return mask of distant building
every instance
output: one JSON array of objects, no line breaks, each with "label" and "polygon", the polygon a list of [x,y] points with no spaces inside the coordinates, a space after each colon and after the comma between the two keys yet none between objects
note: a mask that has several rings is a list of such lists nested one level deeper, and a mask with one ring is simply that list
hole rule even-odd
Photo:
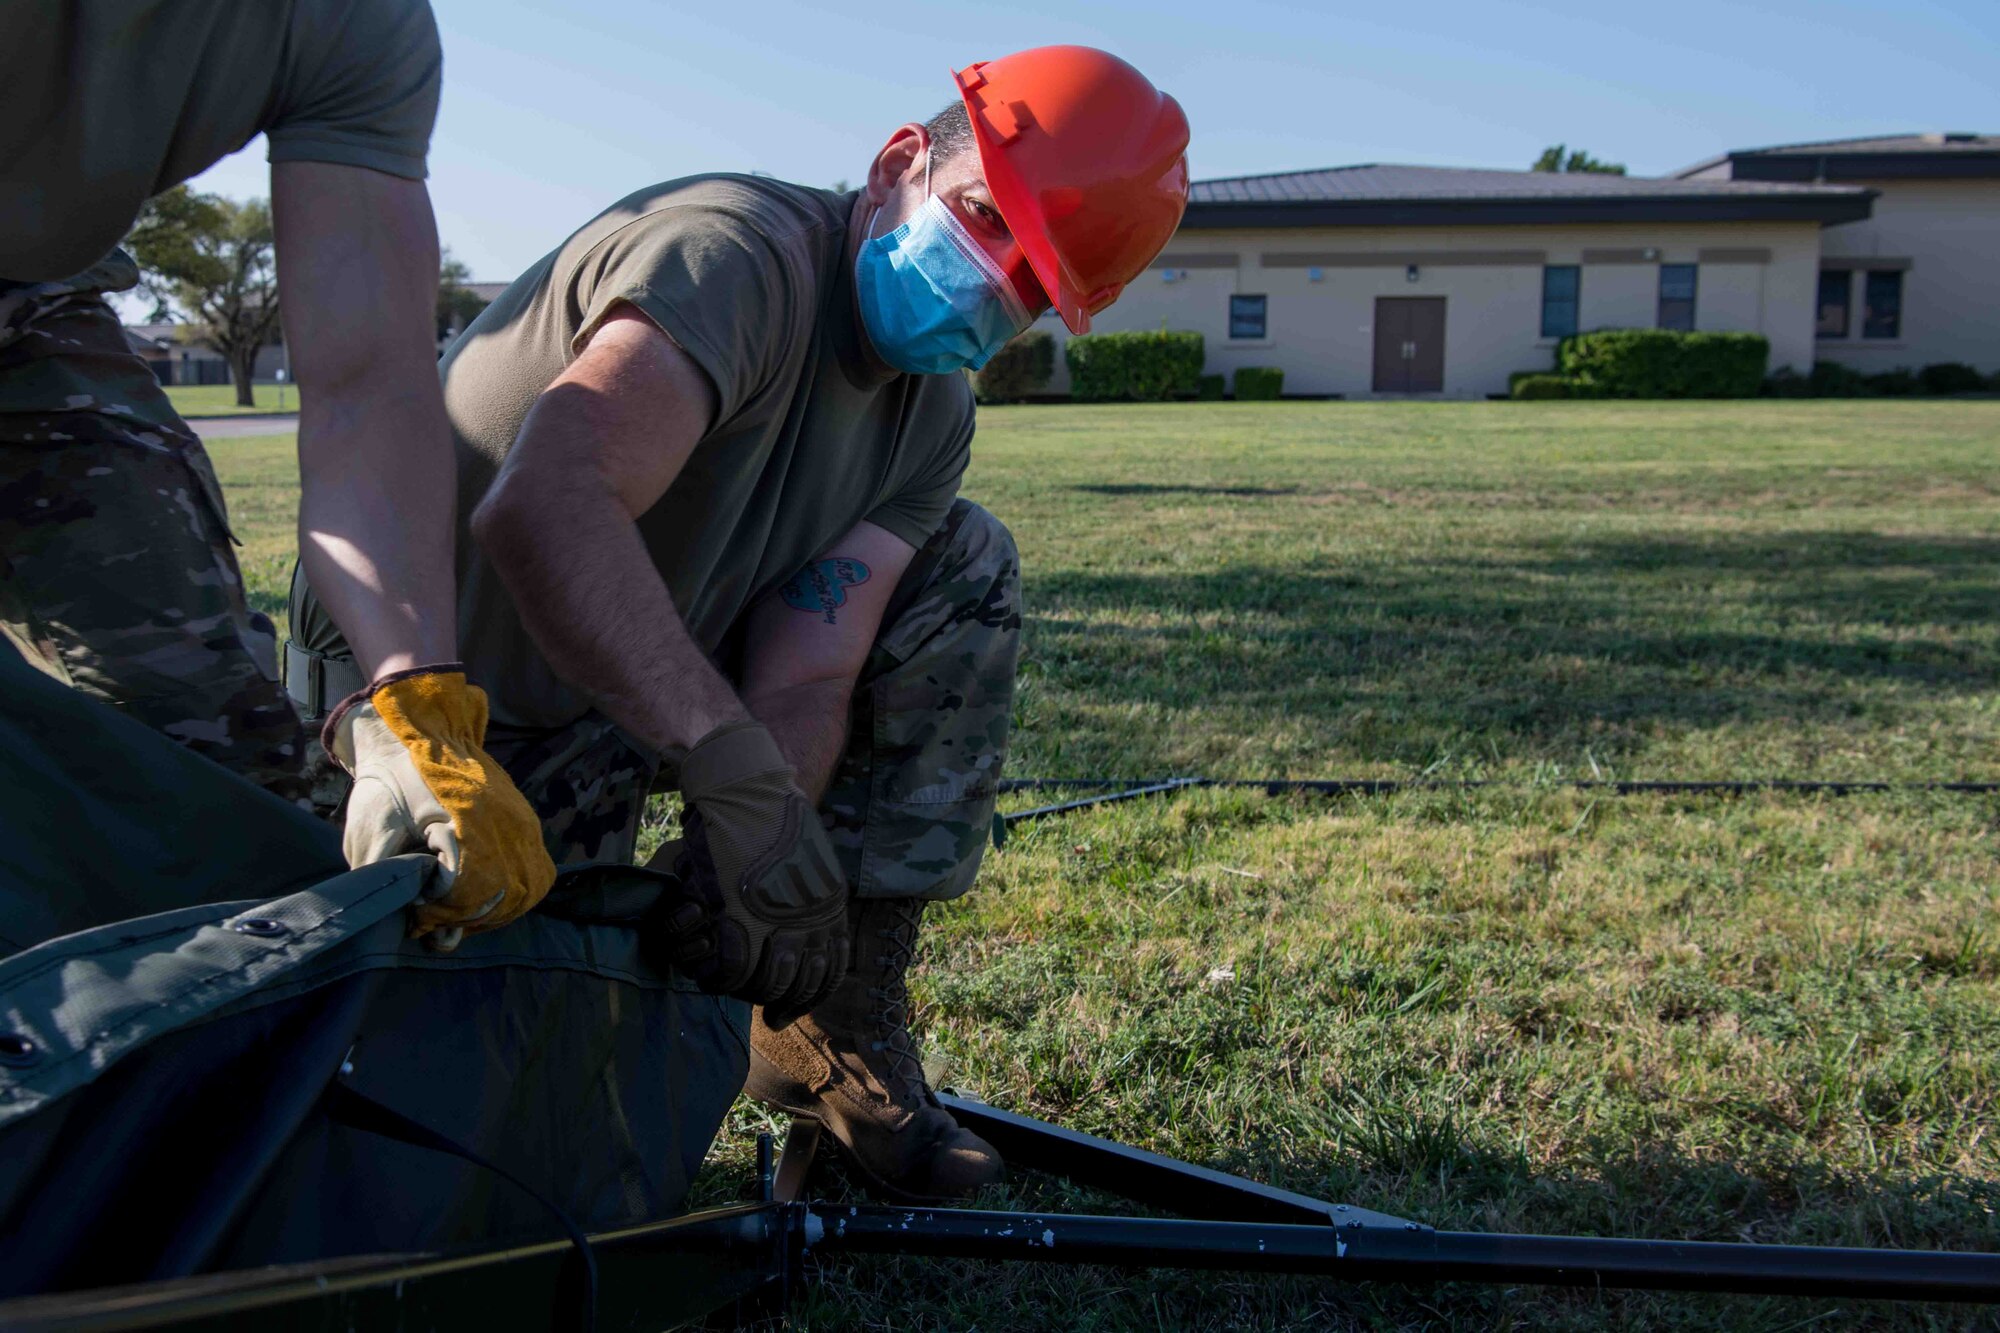
[{"label": "distant building", "polygon": [[457,294],[448,305],[441,303],[438,333],[438,353],[441,358],[476,317],[512,284],[505,282],[471,282],[456,285]]},{"label": "distant building", "polygon": [[[1283,368],[1286,393],[1474,398],[1505,391],[1510,372],[1549,367],[1560,335],[1593,328],[1654,327],[1762,332],[1772,343],[1771,365],[1803,369],[1829,353],[1870,369],[1957,359],[1995,371],[2000,363],[2000,140],[1979,136],[1906,136],[1845,157],[1826,145],[1731,154],[1669,178],[1372,165],[1195,182],[1184,223],[1165,253],[1096,322],[1095,331],[1170,328],[1204,333],[1210,373],[1257,365]],[[1840,274],[1851,283],[1846,333],[1836,334]],[[1794,163],[1807,153],[1834,165],[1798,174]],[[1063,340],[1061,323],[1049,316],[1040,325]],[[1058,358],[1057,392],[1068,387]]]},{"label": "distant building", "polygon": [[[162,385],[218,385],[232,382],[227,360],[213,349],[182,339],[186,326],[170,322],[126,325],[124,329],[128,344],[148,365]],[[263,382],[274,380],[279,369],[286,364],[283,343],[272,342],[259,350],[253,380]]]},{"label": "distant building", "polygon": [[1679,179],[1825,183],[1872,189],[1876,194],[1868,219],[1827,229],[1822,238],[1816,299],[1815,354],[1867,372],[1947,361],[1967,362],[1986,372],[2000,369],[2000,175],[2000,135],[1940,133],[1839,140],[1731,152],[1676,173]]}]

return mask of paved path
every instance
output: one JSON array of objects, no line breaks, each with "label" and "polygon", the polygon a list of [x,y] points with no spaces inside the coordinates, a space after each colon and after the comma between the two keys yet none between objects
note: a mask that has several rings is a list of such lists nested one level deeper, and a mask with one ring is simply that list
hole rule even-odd
[{"label": "paved path", "polygon": [[284,413],[205,418],[198,418],[187,421],[189,425],[204,441],[284,434],[297,430],[297,413]]}]

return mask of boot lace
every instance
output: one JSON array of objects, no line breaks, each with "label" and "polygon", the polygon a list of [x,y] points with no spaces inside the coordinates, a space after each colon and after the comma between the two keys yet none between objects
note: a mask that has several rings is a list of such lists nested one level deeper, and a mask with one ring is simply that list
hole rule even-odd
[{"label": "boot lace", "polygon": [[907,974],[914,960],[915,940],[926,903],[922,900],[885,900],[873,905],[889,919],[882,927],[871,932],[886,943],[878,961],[883,984],[868,991],[878,1004],[872,1016],[878,1035],[873,1047],[886,1057],[886,1080],[902,1082],[910,1098],[917,1100],[928,1099],[929,1093],[919,1051],[909,1030],[910,1008]]}]

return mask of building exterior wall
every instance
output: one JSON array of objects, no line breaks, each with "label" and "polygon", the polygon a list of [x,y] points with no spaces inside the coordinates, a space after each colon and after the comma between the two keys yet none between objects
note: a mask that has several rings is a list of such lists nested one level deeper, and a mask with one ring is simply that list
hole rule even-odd
[{"label": "building exterior wall", "polygon": [[[1705,224],[1274,229],[1183,232],[1095,323],[1094,332],[1167,328],[1204,334],[1208,372],[1230,375],[1246,365],[1283,368],[1287,394],[1372,397],[1374,304],[1377,297],[1442,296],[1446,301],[1444,397],[1473,398],[1506,391],[1509,373],[1550,367],[1555,340],[1540,337],[1543,265],[1581,264],[1580,329],[1656,326],[1660,263],[1697,263],[1697,329],[1760,332],[1772,340],[1772,366],[1809,367],[1813,354],[1820,228],[1809,221]],[[1267,337],[1243,342],[1228,337],[1231,294],[1267,296]],[[1068,391],[1059,345],[1067,334],[1050,315],[1038,324],[1059,339],[1055,393]]]},{"label": "building exterior wall", "polygon": [[1968,363],[1989,374],[2000,367],[2000,219],[2000,179],[1865,181],[1880,192],[1870,219],[1828,228],[1823,235],[1823,256],[1865,272],[1866,259],[1905,261],[1900,337],[1880,341],[1860,337],[1864,282],[1856,277],[1851,293],[1848,337],[1817,340],[1818,355],[1867,372],[1953,361]]},{"label": "building exterior wall", "polygon": [[[222,355],[206,345],[176,342],[169,339],[149,339],[153,346],[141,354],[161,383],[169,385],[210,385],[231,383],[227,361]],[[275,381],[280,369],[287,365],[285,349],[280,342],[260,346],[253,369],[253,382]]]}]

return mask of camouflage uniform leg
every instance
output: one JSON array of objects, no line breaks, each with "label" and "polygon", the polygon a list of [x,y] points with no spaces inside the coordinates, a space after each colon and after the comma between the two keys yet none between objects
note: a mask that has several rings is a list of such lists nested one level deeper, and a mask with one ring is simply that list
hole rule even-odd
[{"label": "camouflage uniform leg", "polygon": [[832,840],[859,898],[951,899],[970,890],[987,844],[1008,734],[1021,627],[1018,556],[1010,533],[990,512],[961,499],[903,576],[857,686],[849,743],[821,808]]},{"label": "camouflage uniform leg", "polygon": [[0,616],[8,640],[43,671],[117,708],[283,798],[304,802],[305,734],[278,681],[272,622],[247,604],[220,489],[198,438],[180,421],[150,371],[127,347],[121,324],[101,295],[137,280],[129,261],[118,255],[75,279],[0,289]]},{"label": "camouflage uniform leg", "polygon": [[660,764],[607,718],[593,712],[566,727],[552,731],[490,726],[485,749],[504,767],[541,817],[546,847],[558,867],[590,863],[632,864],[635,859],[640,817]]}]

